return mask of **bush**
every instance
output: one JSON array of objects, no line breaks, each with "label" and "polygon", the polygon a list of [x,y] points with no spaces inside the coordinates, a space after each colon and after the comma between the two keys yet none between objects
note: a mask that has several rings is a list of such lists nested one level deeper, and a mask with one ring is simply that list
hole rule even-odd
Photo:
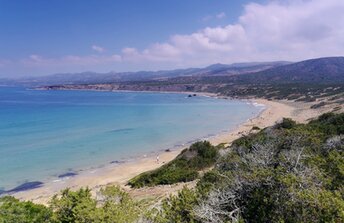
[{"label": "bush", "polygon": [[77,191],[72,191],[68,189],[62,191],[60,196],[54,196],[51,202],[51,208],[53,211],[53,216],[52,220],[55,222],[67,223],[72,222],[114,222],[118,223],[137,222],[141,215],[143,215],[140,204],[136,202],[125,192],[117,186],[110,186],[100,190],[99,196],[99,200],[92,198],[90,190],[88,188],[84,189],[82,188]]},{"label": "bush", "polygon": [[193,210],[194,206],[198,204],[198,195],[194,191],[185,187],[174,196],[172,195],[162,201],[162,205],[161,209],[155,209],[156,213],[152,217],[153,222],[162,222],[160,223],[169,222],[182,222],[189,223],[198,222],[195,217]]},{"label": "bush", "polygon": [[277,125],[277,128],[291,129],[292,128],[295,126],[296,126],[296,122],[293,120],[289,118],[283,118],[282,122]]},{"label": "bush", "polygon": [[19,200],[9,196],[0,198],[0,222],[7,223],[18,223],[16,222],[25,223],[29,223],[33,222],[38,223],[42,223],[51,222],[52,212],[50,209],[43,205],[35,204],[29,201],[19,201]]},{"label": "bush", "polygon": [[308,124],[297,124],[289,119],[285,119],[274,127],[265,129],[256,134],[251,134],[237,140],[232,144],[230,152],[217,162],[215,169],[208,176],[204,176],[198,183],[197,190],[201,191],[202,197],[194,208],[195,216],[199,221],[212,222],[344,222],[344,143],[342,134],[343,114],[325,114]]},{"label": "bush", "polygon": [[323,133],[328,137],[335,135],[339,135],[344,134],[344,113],[338,114],[330,113],[326,113],[322,115],[317,118],[319,119],[310,122],[310,127],[315,128]]},{"label": "bush", "polygon": [[91,193],[88,188],[84,189],[82,188],[75,192],[68,189],[62,191],[60,196],[55,195],[51,201],[51,207],[54,212],[54,220],[62,223],[75,222],[89,222],[96,221],[97,217],[97,210],[96,206],[97,204],[95,200],[91,197]]},{"label": "bush", "polygon": [[252,129],[253,130],[259,130],[261,129],[257,126],[253,126]]},{"label": "bush", "polygon": [[191,145],[189,149],[183,150],[175,159],[159,168],[155,170],[143,173],[134,178],[129,181],[128,185],[138,188],[140,187],[149,186],[161,185],[172,184],[180,182],[187,182],[191,181],[195,179],[199,176],[198,171],[211,166],[214,164],[218,156],[218,152],[217,148],[213,146],[207,141],[197,142]]}]

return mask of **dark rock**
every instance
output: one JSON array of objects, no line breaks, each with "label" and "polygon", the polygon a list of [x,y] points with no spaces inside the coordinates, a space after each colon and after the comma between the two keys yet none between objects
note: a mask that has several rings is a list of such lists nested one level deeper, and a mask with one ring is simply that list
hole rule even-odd
[{"label": "dark rock", "polygon": [[72,177],[77,175],[77,173],[72,172],[68,172],[60,175],[58,175],[58,178]]},{"label": "dark rock", "polygon": [[12,193],[24,191],[30,190],[41,187],[43,186],[43,182],[37,181],[33,181],[31,182],[27,182],[20,185],[10,190],[2,192],[5,193]]},{"label": "dark rock", "polygon": [[120,164],[125,162],[123,161],[113,160],[115,161],[111,161],[110,164]]},{"label": "dark rock", "polygon": [[129,132],[135,130],[132,128],[123,128],[121,129],[114,129],[109,132],[113,132],[116,133],[121,132]]}]

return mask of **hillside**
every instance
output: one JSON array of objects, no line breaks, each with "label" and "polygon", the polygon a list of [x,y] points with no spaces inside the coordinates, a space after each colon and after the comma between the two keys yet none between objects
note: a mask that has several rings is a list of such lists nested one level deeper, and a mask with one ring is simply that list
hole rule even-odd
[{"label": "hillside", "polygon": [[91,72],[87,72],[74,74],[58,74],[42,77],[31,78],[16,80],[15,82],[19,84],[43,85],[90,84],[113,84],[140,85],[144,86],[149,85],[161,86],[181,84],[229,84],[233,85],[258,84],[294,84],[298,83],[315,84],[334,84],[344,83],[344,57],[327,57],[302,61],[297,63],[283,62],[247,63],[240,63],[228,65],[224,64],[214,64],[204,68],[195,68],[181,69],[166,71],[151,71],[129,72],[111,72],[103,74]]},{"label": "hillside", "polygon": [[184,83],[188,82],[211,83],[220,83],[243,84],[293,84],[297,83],[314,84],[319,84],[344,83],[344,57],[329,57],[325,58],[320,58],[307,60],[294,63],[284,64],[255,72],[242,73],[241,75],[221,75],[221,71],[211,75],[206,75],[202,77],[183,77],[170,79],[171,82],[175,82]]},{"label": "hillside", "polygon": [[133,187],[138,188],[146,186],[152,186],[168,184],[172,184],[180,182],[188,182],[196,179],[199,175],[199,171],[212,166],[215,162],[219,154],[218,153],[219,148],[213,147],[209,142],[203,141],[205,142],[197,142],[191,145],[190,148],[184,150],[172,161],[155,170],[145,173],[143,173],[132,179],[127,184]]},{"label": "hillside", "polygon": [[272,68],[262,71],[244,75],[240,76],[237,80],[234,79],[234,81],[241,81],[245,82],[254,83],[316,83],[335,83],[344,82],[344,57],[330,57],[326,58],[323,58],[307,60],[295,63]]},{"label": "hillside", "polygon": [[327,58],[322,58],[307,60],[295,63],[283,62],[251,63],[234,64],[230,65],[220,64],[214,64],[204,68],[196,68],[168,71],[146,72],[136,72],[104,74],[100,75],[98,79],[96,73],[70,74],[70,83],[63,83],[68,76],[62,74],[38,78],[34,82],[53,80],[62,84],[112,84],[152,86],[162,86],[182,84],[227,84],[234,85],[257,84],[294,84],[298,83],[317,84],[344,83],[344,57],[329,57]]}]

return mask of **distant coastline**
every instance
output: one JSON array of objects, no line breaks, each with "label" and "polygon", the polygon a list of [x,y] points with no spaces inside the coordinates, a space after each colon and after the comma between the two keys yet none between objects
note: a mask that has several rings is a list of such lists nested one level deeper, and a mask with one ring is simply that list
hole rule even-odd
[{"label": "distant coastline", "polygon": [[[136,90],[121,88],[103,88],[98,86],[100,85],[58,85],[56,86],[47,86],[31,88],[28,89],[37,90],[50,90],[71,91],[90,91],[111,92],[126,92],[147,93],[156,93],[177,94],[181,94],[192,95],[196,94],[196,96],[214,97],[217,98],[230,99],[229,97],[223,96],[219,94],[209,92],[187,91],[177,91],[155,90]],[[83,86],[88,86],[86,87]],[[244,100],[246,99],[241,99]]]}]

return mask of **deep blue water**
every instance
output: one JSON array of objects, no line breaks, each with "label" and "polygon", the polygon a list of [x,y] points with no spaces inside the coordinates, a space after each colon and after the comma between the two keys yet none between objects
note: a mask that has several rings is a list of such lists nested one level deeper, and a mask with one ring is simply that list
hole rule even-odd
[{"label": "deep blue water", "polygon": [[262,109],[241,101],[217,99],[199,96],[189,98],[182,94],[115,92],[76,91],[42,91],[0,87],[0,189],[7,190],[25,182],[47,179],[69,171],[76,171],[84,168],[95,167],[116,160],[125,159],[168,148],[232,128],[257,114]]}]

